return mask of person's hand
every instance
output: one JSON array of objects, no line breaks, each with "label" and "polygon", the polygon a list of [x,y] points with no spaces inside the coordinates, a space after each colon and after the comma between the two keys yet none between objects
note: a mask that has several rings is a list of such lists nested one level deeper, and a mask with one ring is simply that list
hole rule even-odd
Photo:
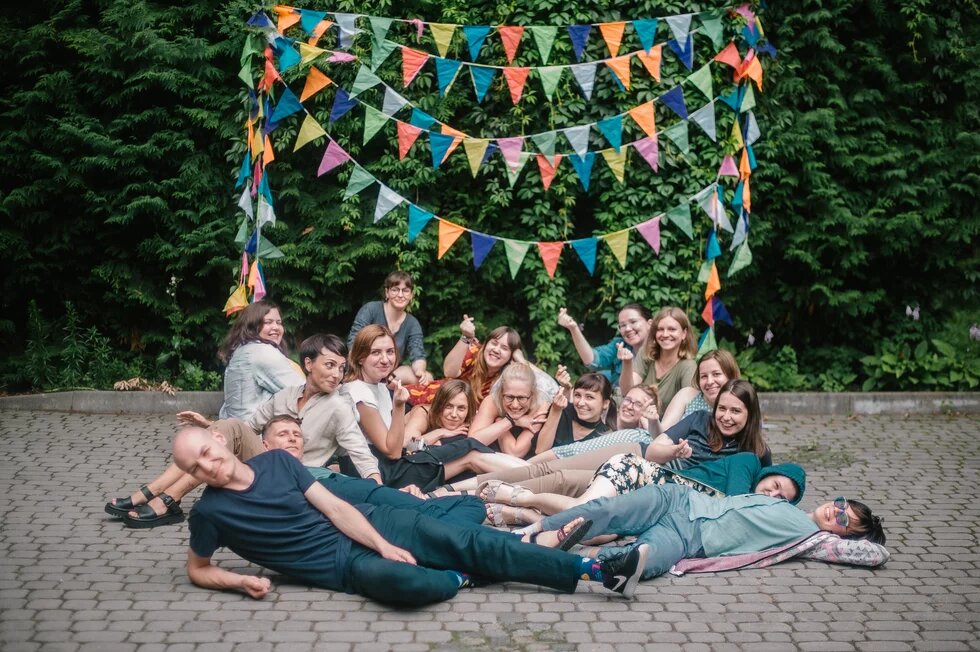
[{"label": "person's hand", "polygon": [[460,330],[462,336],[468,338],[475,338],[476,333],[475,328],[474,319],[465,314],[464,313],[463,319],[459,326]]},{"label": "person's hand", "polygon": [[571,388],[571,376],[564,365],[558,365],[554,378],[562,388]]},{"label": "person's hand", "polygon": [[393,393],[392,400],[394,407],[399,407],[403,408],[409,398],[409,392],[407,388],[402,386],[401,380],[397,379],[393,381],[395,382],[388,384]]},{"label": "person's hand", "polygon": [[513,420],[514,424],[524,429],[535,431],[537,426],[541,426],[547,419],[547,412],[540,412],[534,415],[526,414]]},{"label": "person's hand", "polygon": [[646,407],[640,417],[639,422],[640,427],[645,430],[650,430],[650,424],[655,423],[659,421],[659,415],[655,401],[651,401]]},{"label": "person's hand", "polygon": [[567,406],[569,402],[568,397],[565,391],[559,390],[555,395],[552,401],[552,406],[560,410],[564,410]]},{"label": "person's hand", "polygon": [[686,439],[680,439],[676,445],[671,446],[671,459],[686,459],[692,457],[693,451]]},{"label": "person's hand", "polygon": [[242,577],[240,589],[253,599],[261,599],[267,594],[271,586],[271,580],[266,577],[260,577],[247,575]]},{"label": "person's hand", "polygon": [[427,385],[433,382],[434,378],[433,373],[426,371],[421,374],[417,374],[419,380],[419,384],[423,385]]},{"label": "person's hand", "polygon": [[399,491],[407,493],[413,496],[424,500],[425,498],[424,494],[421,491],[416,485],[412,484],[399,489]]},{"label": "person's hand", "polygon": [[176,414],[178,425],[182,427],[195,426],[203,428],[208,428],[212,425],[211,421],[199,413],[192,411],[183,411]]},{"label": "person's hand", "polygon": [[512,352],[512,361],[522,364],[528,364],[527,360],[522,350],[519,349]]},{"label": "person's hand", "polygon": [[385,542],[378,550],[379,555],[388,560],[406,563],[413,565],[417,565],[417,562],[410,552],[401,548],[394,546],[389,543]]},{"label": "person's hand", "polygon": [[622,341],[617,344],[617,356],[618,360],[625,362],[626,361],[631,361],[634,359],[634,355],[632,351],[626,347]]},{"label": "person's hand", "polygon": [[561,307],[559,311],[557,321],[559,325],[569,330],[579,327],[577,323],[568,313],[565,307]]}]

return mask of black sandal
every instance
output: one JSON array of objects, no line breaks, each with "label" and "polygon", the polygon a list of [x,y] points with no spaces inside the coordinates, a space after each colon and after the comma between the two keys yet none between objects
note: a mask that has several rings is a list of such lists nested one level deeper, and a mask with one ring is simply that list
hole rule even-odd
[{"label": "black sandal", "polygon": [[185,517],[184,513],[180,506],[178,501],[174,501],[167,493],[161,493],[158,497],[166,507],[166,512],[158,516],[148,504],[136,506],[133,510],[137,512],[137,517],[132,517],[128,515],[123,516],[123,522],[126,527],[137,529],[142,529],[179,523],[183,521]]},{"label": "black sandal", "polygon": [[[585,536],[593,524],[593,520],[585,520],[570,531],[566,533],[563,526],[557,529],[558,544],[557,549],[567,551],[580,542]],[[539,536],[542,532],[535,532],[529,536],[528,542],[534,544]]]},{"label": "black sandal", "polygon": [[[105,512],[111,516],[118,518],[124,517],[137,506],[133,504],[131,498],[127,496],[123,498],[118,498],[113,502],[106,503],[105,508]],[[148,502],[156,497],[148,488],[144,483],[139,489]]]}]

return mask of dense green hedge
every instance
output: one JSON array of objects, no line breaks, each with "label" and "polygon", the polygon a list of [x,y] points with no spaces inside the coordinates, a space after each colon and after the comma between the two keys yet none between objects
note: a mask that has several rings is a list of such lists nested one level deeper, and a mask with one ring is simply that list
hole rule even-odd
[{"label": "dense green hedge", "polygon": [[[175,378],[189,386],[213,384],[215,345],[227,325],[219,310],[235,281],[237,214],[233,185],[242,149],[243,94],[237,74],[250,3],[193,1],[174,6],[119,0],[26,5],[0,19],[2,50],[0,244],[6,265],[0,326],[9,343],[2,383],[7,389],[89,383],[126,373]],[[969,388],[977,383],[978,346],[969,336],[970,325],[979,321],[977,252],[980,137],[977,8],[965,4],[816,1],[773,4],[760,15],[779,58],[767,64],[766,86],[757,111],[763,131],[753,188],[752,267],[723,283],[722,297],[735,318],[735,328],[720,327],[719,335],[742,348],[750,331],[758,342],[743,358],[756,382],[776,388]],[[555,324],[556,309],[565,304],[596,339],[609,336],[616,306],[632,299],[655,307],[676,302],[696,318],[703,305],[703,285],[696,280],[706,233],[701,223],[693,243],[666,226],[661,257],[635,237],[624,272],[603,247],[592,279],[568,250],[551,282],[533,252],[514,282],[500,251],[494,251],[478,273],[462,240],[439,262],[432,225],[413,247],[406,244],[404,211],[373,226],[374,191],[346,203],[339,201],[350,169],[318,179],[314,173],[322,146],[290,154],[291,139],[277,132],[279,156],[271,171],[280,223],[267,234],[287,255],[266,265],[272,297],[282,303],[294,336],[322,329],[345,332],[358,305],[375,296],[384,273],[398,266],[417,275],[420,317],[438,359],[465,311],[485,327],[511,322],[527,335],[538,358],[550,364],[573,355],[567,336]],[[634,173],[625,192],[604,172],[594,174],[592,192],[583,195],[567,163],[549,193],[525,178],[511,191],[499,166],[472,182],[464,156],[451,158],[447,170],[433,171],[423,150],[400,163],[391,146],[394,126],[362,149],[359,110],[330,130],[374,173],[399,192],[451,219],[504,236],[548,240],[609,232],[669,207],[713,178],[718,148],[692,127],[692,155],[684,162],[666,153],[664,174]],[[587,122],[654,97],[658,90],[640,74],[631,93],[618,93],[601,70],[592,104],[586,104],[567,78],[548,107],[531,81],[519,109],[498,88],[479,106],[468,91],[438,99],[433,72],[423,73],[405,93],[435,116],[484,133],[520,133]],[[306,2],[305,8],[406,16],[460,23],[569,24],[679,13],[726,5],[635,2],[626,16],[598,1],[499,3],[462,1],[390,3]],[[83,374],[85,354],[104,361],[105,374]],[[396,55],[379,72],[400,88]],[[665,85],[685,73],[665,54]],[[570,59],[566,38],[557,39],[551,61]],[[41,373],[74,360],[79,374]],[[330,72],[349,88],[354,66]],[[589,58],[602,58],[602,39],[592,35]],[[313,112],[324,119],[333,93],[326,93]],[[920,320],[906,318],[906,305],[919,306]],[[286,74],[295,90],[302,80]]]}]

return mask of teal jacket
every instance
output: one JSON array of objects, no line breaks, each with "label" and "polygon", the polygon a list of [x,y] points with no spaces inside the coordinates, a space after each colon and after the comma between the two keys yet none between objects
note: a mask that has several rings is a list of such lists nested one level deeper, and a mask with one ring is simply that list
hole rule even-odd
[{"label": "teal jacket", "polygon": [[758,457],[752,452],[742,452],[698,465],[675,473],[713,488],[729,496],[752,493],[760,480],[767,476],[776,474],[788,476],[797,485],[798,493],[792,504],[797,504],[801,499],[805,490],[805,471],[800,465],[789,463],[762,467]]}]

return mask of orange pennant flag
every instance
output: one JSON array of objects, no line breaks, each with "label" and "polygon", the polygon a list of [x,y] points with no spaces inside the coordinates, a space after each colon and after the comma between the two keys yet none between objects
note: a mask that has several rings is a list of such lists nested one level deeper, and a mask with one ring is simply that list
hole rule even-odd
[{"label": "orange pennant flag", "polygon": [[333,21],[327,20],[321,20],[314,29],[311,36],[308,40],[308,45],[315,46],[324,33],[334,24]]},{"label": "orange pennant flag", "polygon": [[616,75],[627,90],[630,90],[630,69],[631,55],[626,55],[606,60],[606,64]]},{"label": "orange pennant flag", "polygon": [[263,158],[263,167],[267,167],[269,163],[273,162],[275,159],[275,157],[270,138],[267,134],[264,141]]},{"label": "orange pennant flag", "polygon": [[328,85],[333,81],[313,65],[311,67],[307,77],[304,88],[300,97],[300,102],[303,102],[310,97],[314,95]]},{"label": "orange pennant flag", "polygon": [[278,16],[277,29],[280,33],[284,33],[286,29],[300,22],[301,18],[300,14],[294,11],[292,7],[280,5],[277,5],[274,9]]},{"label": "orange pennant flag", "polygon": [[748,64],[743,71],[741,76],[743,77],[747,76],[756,83],[759,91],[762,91],[763,71],[761,64],[758,57],[754,57]]},{"label": "orange pennant flag", "polygon": [[265,72],[263,77],[258,86],[258,90],[261,92],[268,92],[272,87],[275,80],[280,79],[280,77],[271,60],[267,59],[265,63]]},{"label": "orange pennant flag", "polygon": [[750,181],[750,177],[746,177],[744,180],[742,202],[743,209],[748,213],[751,213],[751,198]]},{"label": "orange pennant flag", "polygon": [[399,159],[403,160],[420,134],[422,130],[414,125],[397,120],[397,136],[399,148]]},{"label": "orange pennant flag", "polygon": [[636,54],[648,72],[657,82],[661,82],[661,69],[662,45],[656,45],[646,53],[641,51]]},{"label": "orange pennant flag", "polygon": [[737,70],[741,67],[741,58],[737,48],[733,42],[731,42],[720,52],[712,60],[724,63],[732,67]]},{"label": "orange pennant flag", "polygon": [[427,53],[411,49],[406,47],[402,47],[402,60],[403,86],[407,87],[416,76],[427,61],[429,57]]},{"label": "orange pennant flag", "polygon": [[522,26],[499,26],[498,31],[504,48],[508,63],[512,63],[515,57],[525,28]]},{"label": "orange pennant flag", "polygon": [[605,41],[611,57],[616,57],[621,46],[623,34],[626,22],[611,22],[609,23],[600,23],[599,26],[600,33]]},{"label": "orange pennant flag", "polygon": [[656,138],[655,111],[654,102],[650,101],[629,110],[628,113],[637,125],[651,138]]},{"label": "orange pennant flag", "polygon": [[556,174],[557,169],[562,159],[562,155],[557,153],[554,157],[554,162],[549,161],[548,157],[539,153],[536,158],[540,173],[544,190],[546,191],[549,189]]},{"label": "orange pennant flag", "polygon": [[538,242],[537,245],[543,262],[549,277],[553,279],[562,250],[564,246],[564,242]]},{"label": "orange pennant flag", "polygon": [[445,162],[454,150],[462,143],[464,138],[466,138],[466,134],[447,125],[443,124],[441,130],[443,134],[451,135],[455,137],[454,139],[448,148],[442,161]]},{"label": "orange pennant flag", "polygon": [[514,105],[517,105],[520,101],[530,68],[526,67],[504,67],[503,73],[510,91],[511,100]]},{"label": "orange pennant flag", "polygon": [[250,120],[247,124],[247,141],[249,150],[251,154],[251,158],[254,160],[260,150],[259,144],[256,142],[254,128],[252,123]]},{"label": "orange pennant flag", "polygon": [[747,179],[751,174],[751,168],[748,157],[747,152],[747,148],[743,148],[739,166],[740,175],[742,179]]},{"label": "orange pennant flag", "polygon": [[439,218],[438,245],[438,259],[442,258],[460,236],[467,230],[458,225]]},{"label": "orange pennant flag", "polygon": [[711,268],[705,291],[705,299],[708,300],[717,292],[721,289],[721,285],[716,263],[712,261]]}]

